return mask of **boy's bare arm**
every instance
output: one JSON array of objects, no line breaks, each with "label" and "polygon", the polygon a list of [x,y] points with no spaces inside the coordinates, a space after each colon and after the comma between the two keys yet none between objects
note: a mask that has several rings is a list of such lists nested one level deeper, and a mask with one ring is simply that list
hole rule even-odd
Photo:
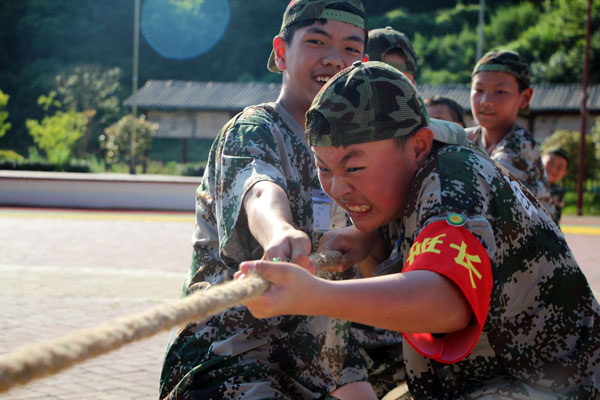
[{"label": "boy's bare arm", "polygon": [[311,266],[308,257],[311,250],[311,242],[308,236],[294,227],[291,210],[286,192],[278,185],[269,181],[262,181],[255,184],[246,194],[243,201],[243,207],[247,217],[248,226],[251,233],[265,251],[263,259],[270,260],[276,258],[280,260],[289,260],[310,270]]},{"label": "boy's bare arm", "polygon": [[457,331],[466,327],[472,316],[472,311],[461,291],[448,279],[432,271],[418,271],[357,280],[329,281],[312,276],[297,266],[285,263],[272,263],[263,261],[243,262],[237,277],[254,270],[271,282],[271,288],[261,298],[251,301],[246,304],[255,316],[262,318],[278,315],[323,315],[397,331],[410,332],[445,333]]}]

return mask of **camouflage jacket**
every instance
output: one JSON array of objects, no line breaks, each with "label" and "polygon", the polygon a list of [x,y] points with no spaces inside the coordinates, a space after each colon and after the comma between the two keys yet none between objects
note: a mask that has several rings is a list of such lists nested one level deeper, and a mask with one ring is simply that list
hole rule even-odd
[{"label": "camouflage jacket", "polygon": [[566,192],[566,188],[556,184],[550,186],[553,204],[555,209],[555,222],[558,224],[562,215],[562,211],[565,204],[564,200],[564,196]]},{"label": "camouflage jacket", "polygon": [[[529,131],[516,122],[511,129],[493,149],[489,154],[491,159],[502,165],[514,176],[522,182],[525,186],[538,200],[550,214],[554,216],[555,211],[551,197],[549,184],[545,175],[539,148],[533,137]],[[475,127],[466,129],[468,137],[471,141],[480,147],[485,150],[485,147],[482,140],[482,131],[481,127]]]},{"label": "camouflage jacket", "polygon": [[436,221],[445,220],[450,213],[461,213],[466,219],[465,227],[478,238],[489,255],[493,280],[490,304],[483,331],[471,353],[465,358],[453,364],[441,363],[420,355],[405,342],[403,349],[410,392],[415,399],[468,399],[493,398],[530,399],[597,399],[600,395],[600,308],[563,235],[533,196],[511,175],[485,157],[465,147],[446,145],[435,151],[416,173],[404,216],[393,224],[399,238],[397,248],[400,260],[376,271],[380,274],[399,272],[403,267],[411,246],[424,227]]},{"label": "camouflage jacket", "polygon": [[[363,359],[356,347],[348,345],[350,326],[348,322],[322,317],[281,316],[268,319],[255,319],[245,307],[239,305],[201,323],[193,323],[176,333],[170,342],[163,367],[160,389],[160,398],[179,399],[221,399],[284,398],[302,399],[325,398],[337,387],[350,382],[367,379]],[[241,220],[242,200],[248,189],[257,182],[267,180],[281,186],[288,195],[295,226],[313,237],[313,196],[320,188],[311,153],[305,141],[302,127],[277,102],[247,108],[224,127],[213,143],[202,182],[197,191],[196,228],[193,236],[194,258],[184,289],[184,295],[196,290],[203,290],[217,283],[231,279],[241,261],[261,258],[262,249]]]}]

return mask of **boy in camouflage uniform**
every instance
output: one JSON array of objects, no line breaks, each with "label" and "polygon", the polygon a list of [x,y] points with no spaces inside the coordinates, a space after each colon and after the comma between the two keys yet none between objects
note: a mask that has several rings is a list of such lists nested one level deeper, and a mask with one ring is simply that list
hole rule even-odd
[{"label": "boy in camouflage uniform", "polygon": [[382,61],[394,67],[403,73],[412,83],[416,85],[415,80],[418,75],[417,55],[413,47],[411,42],[405,34],[394,29],[389,26],[385,28],[376,29],[369,31],[369,36],[366,51],[370,61]]},{"label": "boy in camouflage uniform", "polygon": [[542,157],[542,160],[546,174],[550,187],[553,204],[555,208],[555,222],[558,224],[560,220],[564,206],[564,196],[566,192],[565,188],[559,185],[560,180],[565,177],[568,171],[569,158],[567,152],[561,148],[555,147],[545,151]]},{"label": "boy in camouflage uniform", "polygon": [[[213,143],[202,182],[197,191],[196,228],[193,236],[194,258],[184,289],[183,296],[231,279],[241,261],[258,258],[291,260],[311,269],[307,256],[317,244],[318,232],[329,228],[328,212],[332,204],[321,191],[310,151],[303,134],[304,116],[318,90],[336,73],[363,57],[367,31],[366,15],[360,0],[292,0],[284,13],[280,34],[275,37],[267,69],[283,73],[283,86],[277,102],[248,107],[226,124]],[[253,317],[246,307],[240,306],[228,310],[204,322],[190,324],[176,333],[170,342],[164,362],[160,385],[160,397],[166,399],[324,399],[334,395],[338,398],[376,398],[368,382],[363,358],[356,347],[348,345],[349,323],[326,317],[283,316],[261,321]]]},{"label": "boy in camouflage uniform", "polygon": [[517,53],[510,51],[491,51],[483,56],[476,65],[472,74],[472,83],[470,99],[473,116],[478,126],[467,129],[468,138],[487,152],[493,160],[501,164],[523,183],[552,216],[555,212],[551,198],[549,185],[544,173],[539,147],[529,131],[516,122],[518,113],[529,113],[529,105],[533,92],[529,85],[530,73],[527,61]]},{"label": "boy in camouflage uniform", "polygon": [[355,228],[360,235],[344,233],[337,247],[344,251],[352,249],[357,260],[372,250],[378,227],[393,223],[399,235],[389,259],[378,267],[373,278],[343,281],[324,281],[293,264],[256,261],[242,263],[236,277],[257,271],[272,283],[266,295],[246,303],[259,318],[282,314],[326,315],[404,332],[404,351],[410,394],[416,399],[597,399],[600,395],[600,307],[563,236],[541,205],[512,174],[483,154],[465,145],[465,132],[455,124],[429,119],[421,111],[414,86],[394,69],[380,62],[358,63],[334,77],[318,94],[307,114],[306,137],[313,150],[323,189],[351,215]]},{"label": "boy in camouflage uniform", "polygon": [[447,97],[436,95],[426,99],[424,102],[426,106],[428,114],[431,118],[440,119],[456,123],[460,125],[464,128],[466,126],[464,118],[464,109],[455,101]]}]

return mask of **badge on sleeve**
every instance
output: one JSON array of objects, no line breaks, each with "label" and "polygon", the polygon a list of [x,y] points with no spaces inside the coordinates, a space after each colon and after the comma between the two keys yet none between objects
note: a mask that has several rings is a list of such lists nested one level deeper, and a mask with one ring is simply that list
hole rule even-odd
[{"label": "badge on sleeve", "polygon": [[417,270],[427,270],[439,273],[457,285],[469,303],[475,316],[475,322],[460,331],[448,333],[442,337],[435,337],[430,333],[403,333],[406,340],[417,352],[426,357],[445,363],[454,363],[461,360],[469,354],[477,342],[487,318],[493,281],[490,261],[487,252],[481,243],[470,231],[465,228],[465,217],[459,214],[449,214],[445,221],[440,221],[429,224],[420,233],[411,247],[402,272],[407,272]]}]

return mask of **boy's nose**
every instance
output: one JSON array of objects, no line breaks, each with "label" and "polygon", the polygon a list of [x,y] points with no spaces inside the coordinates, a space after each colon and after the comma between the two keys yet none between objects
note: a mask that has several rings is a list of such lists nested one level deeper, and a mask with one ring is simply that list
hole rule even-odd
[{"label": "boy's nose", "polygon": [[346,181],[345,179],[339,177],[337,178],[333,177],[331,181],[331,194],[335,197],[341,199],[348,195],[351,192],[352,188]]},{"label": "boy's nose", "polygon": [[329,50],[322,59],[322,63],[327,66],[329,66],[335,68],[336,70],[340,70],[344,68],[344,62],[341,56],[341,55],[337,49],[333,48],[334,49],[329,49]]},{"label": "boy's nose", "polygon": [[491,96],[487,93],[485,92],[481,94],[480,99],[480,103],[483,104],[491,104]]}]

